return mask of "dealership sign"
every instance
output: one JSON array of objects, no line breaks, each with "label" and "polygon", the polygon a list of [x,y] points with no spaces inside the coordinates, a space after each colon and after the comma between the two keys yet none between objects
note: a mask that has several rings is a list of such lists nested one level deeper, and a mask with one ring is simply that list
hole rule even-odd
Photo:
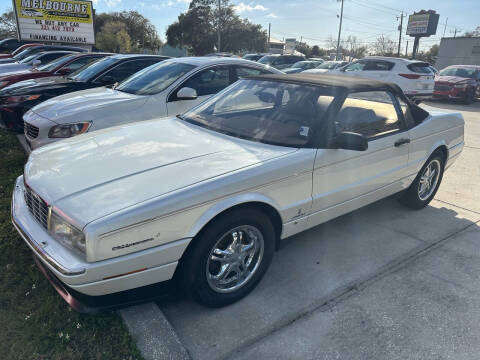
[{"label": "dealership sign", "polygon": [[76,44],[95,44],[93,24],[93,10],[91,1],[49,0],[13,0],[17,22],[19,38],[24,41],[58,42]]},{"label": "dealership sign", "polygon": [[409,17],[406,34],[412,36],[427,36],[434,35],[436,32],[439,18],[439,14],[426,12],[424,13],[419,13],[411,15]]}]

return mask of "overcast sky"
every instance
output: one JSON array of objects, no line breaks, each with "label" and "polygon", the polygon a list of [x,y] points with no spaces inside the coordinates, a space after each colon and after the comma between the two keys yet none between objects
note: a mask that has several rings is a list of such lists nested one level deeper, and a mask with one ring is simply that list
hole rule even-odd
[{"label": "overcast sky", "polygon": [[[434,9],[440,14],[440,22],[436,36],[421,39],[421,48],[429,47],[442,37],[447,23],[445,36],[453,36],[456,27],[458,34],[471,30],[480,25],[480,0],[345,0],[343,29],[342,36],[354,35],[366,45],[371,44],[381,33],[398,42],[398,16],[403,12],[407,14],[423,9]],[[339,20],[337,16],[340,12],[340,3],[335,0],[294,0],[290,1],[278,0],[239,1],[235,0],[231,2],[235,5],[239,15],[259,24],[268,30],[268,23],[272,24],[272,36],[280,39],[294,37],[300,40],[301,37],[311,45],[317,44],[322,47],[326,45],[326,41],[330,36],[337,37]],[[137,10],[151,21],[156,26],[161,38],[165,41],[165,31],[169,24],[175,21],[180,13],[188,8],[189,0],[94,0],[94,7],[97,12],[105,12],[127,10]],[[1,1],[0,10],[4,11],[12,6],[10,1]],[[409,40],[409,50],[414,42],[409,36],[403,38]],[[405,41],[401,47],[405,50]]]}]

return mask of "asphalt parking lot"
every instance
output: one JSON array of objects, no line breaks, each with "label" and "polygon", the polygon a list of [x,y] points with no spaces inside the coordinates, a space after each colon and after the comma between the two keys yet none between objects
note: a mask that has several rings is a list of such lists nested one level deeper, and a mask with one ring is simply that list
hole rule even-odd
[{"label": "asphalt parking lot", "polygon": [[418,211],[407,210],[393,198],[389,198],[285,240],[265,277],[256,289],[242,301],[222,309],[207,309],[185,299],[175,298],[158,304],[192,358],[199,359],[477,359],[480,352],[480,189],[480,102],[470,106],[432,102],[422,105],[429,110],[462,111],[466,121],[466,147],[454,166],[447,171],[434,201],[425,209]]}]

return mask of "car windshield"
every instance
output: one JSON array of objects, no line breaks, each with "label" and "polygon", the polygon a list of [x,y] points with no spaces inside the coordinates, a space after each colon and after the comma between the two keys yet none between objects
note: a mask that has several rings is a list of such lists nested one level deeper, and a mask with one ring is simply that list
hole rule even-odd
[{"label": "car windshield", "polygon": [[329,69],[327,70],[335,69],[338,64],[339,63],[333,62],[325,62],[315,68],[320,69]]},{"label": "car windshield", "polygon": [[36,48],[34,47],[30,47],[20,52],[13,56],[13,60],[14,59],[17,61],[21,60],[28,56],[33,52],[33,48]]},{"label": "car windshield", "polygon": [[293,68],[297,68],[304,69],[308,67],[309,67],[310,63],[311,64],[313,63],[310,61],[299,61],[295,63],[290,67]]},{"label": "car windshield", "polygon": [[101,59],[100,59],[84,66],[72,73],[68,78],[75,81],[86,82],[97,76],[100,73],[111,66],[119,61],[119,59],[115,57],[106,57]]},{"label": "car windshield", "polygon": [[39,67],[37,67],[37,70],[42,71],[52,71],[58,67],[64,64],[68,61],[76,56],[77,55],[65,55],[55,60],[45,64]]},{"label": "car windshield", "polygon": [[265,56],[258,60],[259,64],[260,63],[268,65],[271,65],[278,56]]},{"label": "car windshield", "polygon": [[330,88],[270,81],[250,79],[244,79],[237,82],[220,93],[181,116],[183,120],[215,131],[239,138],[276,145],[292,147],[303,147],[308,145],[315,135],[315,122],[321,122],[334,98]]},{"label": "car windshield", "polygon": [[164,90],[182,76],[197,67],[194,65],[178,62],[166,61],[146,68],[141,71],[134,74],[119,84],[115,89],[121,91],[139,95],[150,95],[158,93]]},{"label": "car windshield", "polygon": [[445,69],[444,69],[438,74],[441,76],[453,76],[465,78],[474,78],[477,69],[473,68],[454,67],[450,67]]},{"label": "car windshield", "polygon": [[19,63],[28,64],[30,64],[38,55],[39,54],[36,54],[28,56],[23,59],[19,61]]}]

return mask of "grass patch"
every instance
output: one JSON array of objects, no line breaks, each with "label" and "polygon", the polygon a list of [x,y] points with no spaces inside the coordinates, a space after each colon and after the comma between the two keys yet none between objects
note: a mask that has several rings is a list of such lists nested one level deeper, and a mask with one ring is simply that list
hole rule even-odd
[{"label": "grass patch", "polygon": [[33,261],[31,252],[13,228],[10,217],[10,205],[12,190],[16,177],[22,174],[24,165],[27,159],[15,135],[0,128],[0,330],[0,359],[50,359],[142,359],[141,355],[119,316],[114,312],[92,315],[79,314],[72,310],[68,306],[39,271]]}]

